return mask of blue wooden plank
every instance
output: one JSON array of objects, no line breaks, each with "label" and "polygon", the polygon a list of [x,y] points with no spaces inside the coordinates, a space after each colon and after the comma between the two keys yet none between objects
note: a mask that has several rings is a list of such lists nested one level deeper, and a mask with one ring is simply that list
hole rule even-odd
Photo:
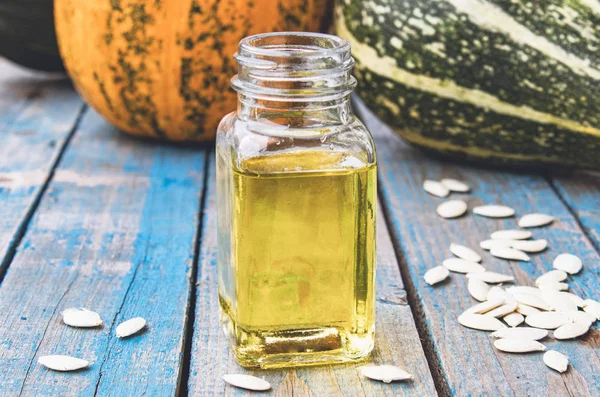
[{"label": "blue wooden plank", "polygon": [[580,171],[568,176],[562,175],[552,177],[552,185],[557,189],[558,193],[579,220],[583,228],[595,246],[596,250],[600,252],[600,174]]},{"label": "blue wooden plank", "polygon": [[229,351],[227,341],[219,323],[216,263],[216,206],[214,166],[214,156],[212,156],[206,196],[207,201],[203,219],[203,228],[197,282],[195,320],[188,385],[189,395],[196,396],[228,395],[235,396],[250,394],[225,384],[221,376],[227,373],[246,373],[265,378],[272,384],[273,388],[269,395],[286,396],[374,396],[378,395],[395,396],[435,396],[436,391],[406,297],[390,237],[382,215],[378,214],[376,347],[370,362],[397,365],[406,369],[415,376],[415,381],[389,384],[371,381],[360,376],[356,367],[365,364],[337,366],[326,366],[288,370],[250,371],[239,366]]},{"label": "blue wooden plank", "polygon": [[[519,355],[501,353],[493,348],[489,335],[484,332],[467,329],[458,324],[457,317],[466,309],[476,303],[468,294],[464,275],[452,274],[451,281],[435,288],[427,285],[422,278],[426,270],[440,264],[444,259],[452,256],[448,248],[451,242],[461,243],[480,251],[485,268],[495,271],[514,274],[519,285],[532,285],[534,278],[551,269],[553,259],[558,253],[567,252],[580,256],[586,265],[583,271],[569,280],[572,290],[581,296],[600,299],[600,258],[572,215],[544,178],[534,174],[494,171],[435,160],[406,145],[386,126],[374,118],[362,105],[360,110],[370,129],[375,132],[379,162],[380,193],[389,217],[393,237],[404,258],[402,270],[410,281],[409,290],[419,324],[425,330],[432,353],[431,365],[442,375],[441,389],[451,395],[600,395],[600,362],[597,339],[600,334],[596,327],[579,341],[559,342],[549,338],[542,342],[549,348],[563,352],[569,356],[573,368],[561,376],[544,366],[541,354]],[[473,188],[470,195],[453,194],[452,198],[465,199],[470,209],[479,204],[503,203],[516,209],[518,215],[534,212],[553,214],[558,219],[552,226],[533,230],[534,237],[549,240],[549,250],[533,256],[530,263],[507,261],[495,258],[479,248],[479,242],[487,238],[494,230],[517,228],[516,218],[497,220],[475,216],[471,213],[455,220],[443,220],[436,214],[435,209],[443,200],[427,194],[422,187],[423,179],[439,180],[444,177],[451,177],[466,181]]]},{"label": "blue wooden plank", "polygon": [[12,254],[12,250],[29,218],[52,169],[68,138],[83,108],[82,101],[67,81],[57,81],[41,75],[23,71],[0,60],[0,137],[2,144],[0,148],[0,281]]},{"label": "blue wooden plank", "polygon": [[[78,395],[174,395],[181,376],[181,362],[188,301],[191,291],[190,277],[195,248],[200,198],[203,190],[205,154],[203,149],[188,149],[133,140],[115,130],[91,110],[85,115],[76,134],[64,155],[20,245],[0,290],[0,367],[3,371],[0,395]],[[66,354],[84,358],[91,362],[90,369],[74,373],[51,372],[37,364],[37,358],[48,354]],[[100,313],[106,324],[97,329],[74,329],[62,324],[60,314],[67,307],[85,307]],[[140,335],[122,340],[115,338],[115,326],[122,321],[135,316],[147,318],[149,328]]]}]

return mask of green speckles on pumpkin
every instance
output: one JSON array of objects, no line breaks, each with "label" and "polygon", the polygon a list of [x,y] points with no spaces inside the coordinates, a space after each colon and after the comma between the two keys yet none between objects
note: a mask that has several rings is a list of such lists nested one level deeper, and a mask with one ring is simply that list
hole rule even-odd
[{"label": "green speckles on pumpkin", "polygon": [[95,71],[93,74],[94,79],[98,85],[100,91],[108,107],[111,112],[114,112],[114,109],[112,103],[108,94],[105,87],[104,83],[100,80],[99,76]]}]

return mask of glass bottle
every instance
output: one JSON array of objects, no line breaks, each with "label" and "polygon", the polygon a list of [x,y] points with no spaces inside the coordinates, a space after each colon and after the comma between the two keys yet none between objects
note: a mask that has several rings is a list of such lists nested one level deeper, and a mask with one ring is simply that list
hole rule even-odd
[{"label": "glass bottle", "polygon": [[351,74],[354,63],[348,42],[334,35],[290,32],[262,34],[243,39],[235,56],[239,72],[232,80],[232,87],[238,92],[238,109],[223,118],[218,129],[216,150],[218,213],[218,247],[219,299],[222,323],[237,361],[245,367],[271,368],[354,361],[368,357],[374,343],[375,232],[376,210],[376,160],[373,140],[365,126],[352,114],[350,96],[357,82]]}]

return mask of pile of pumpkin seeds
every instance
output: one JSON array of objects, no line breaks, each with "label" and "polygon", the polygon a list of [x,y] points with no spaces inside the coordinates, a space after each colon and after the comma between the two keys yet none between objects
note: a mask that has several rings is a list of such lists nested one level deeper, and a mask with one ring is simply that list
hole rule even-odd
[{"label": "pile of pumpkin seeds", "polygon": [[[63,323],[69,326],[79,328],[95,328],[101,326],[103,322],[99,314],[93,311],[82,308],[67,308],[62,313],[62,319]],[[90,364],[88,360],[65,355],[47,355],[39,358],[38,363],[49,369],[63,372],[80,370],[89,367]],[[124,338],[132,335],[142,330],[146,325],[146,320],[140,317],[136,317],[121,323],[116,329],[116,336],[119,338]]]},{"label": "pile of pumpkin seeds", "polygon": [[[444,260],[441,265],[429,269],[424,276],[425,282],[433,286],[449,278],[451,272],[465,274],[468,280],[467,285],[468,292],[479,303],[468,309],[458,317],[458,322],[465,327],[485,331],[493,331],[494,347],[500,351],[513,353],[546,352],[546,347],[538,341],[548,336],[551,329],[555,340],[564,340],[577,338],[586,334],[595,321],[600,319],[600,303],[591,299],[584,299],[569,291],[567,278],[581,272],[583,265],[581,259],[569,253],[562,253],[554,259],[552,270],[541,275],[535,280],[535,287],[514,285],[505,289],[502,283],[514,283],[514,276],[488,271],[480,264],[482,257],[474,250],[463,245],[452,243],[448,249],[455,257]],[[522,216],[518,221],[519,229],[496,231],[480,243],[480,248],[489,251],[492,256],[509,260],[530,261],[529,254],[541,252],[547,248],[548,242],[543,239],[532,239],[532,232],[524,229],[548,226],[556,220],[551,215],[534,213]],[[427,180],[422,184],[425,191],[437,197],[445,198],[452,192],[466,193],[470,191],[468,184],[452,179],[437,181]],[[515,210],[505,205],[491,204],[472,208],[472,212],[480,217],[503,218],[515,216]],[[468,206],[463,200],[448,200],[436,207],[438,215],[448,219],[460,217],[467,212]],[[543,362],[549,367],[561,373],[568,369],[569,358],[557,351],[549,350],[543,356]]]}]

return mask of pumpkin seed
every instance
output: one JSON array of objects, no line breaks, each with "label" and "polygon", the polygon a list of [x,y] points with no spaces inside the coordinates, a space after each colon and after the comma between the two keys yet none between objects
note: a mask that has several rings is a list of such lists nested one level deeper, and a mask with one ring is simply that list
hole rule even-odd
[{"label": "pumpkin seed", "polygon": [[507,289],[507,292],[512,294],[517,293],[522,293],[536,296],[541,298],[541,290],[535,287],[529,286],[512,286]]},{"label": "pumpkin seed", "polygon": [[538,277],[535,281],[536,286],[539,286],[545,283],[552,282],[561,282],[567,279],[567,273],[561,270],[552,270]]},{"label": "pumpkin seed", "polygon": [[545,351],[546,347],[542,344],[534,340],[523,339],[509,338],[502,338],[494,341],[494,345],[497,349],[505,352],[516,353],[523,353],[541,351]]},{"label": "pumpkin seed", "polygon": [[592,315],[583,311],[572,311],[566,313],[570,320],[571,321],[575,323],[586,323],[593,324],[596,320],[596,318]]},{"label": "pumpkin seed", "polygon": [[471,189],[468,185],[461,181],[455,179],[449,178],[445,178],[440,181],[445,187],[451,191],[463,193],[467,192]]},{"label": "pumpkin seed", "polygon": [[465,246],[453,243],[450,244],[450,250],[453,254],[459,258],[474,262],[480,262],[482,259],[478,253],[471,249]]},{"label": "pumpkin seed", "polygon": [[494,248],[511,248],[516,240],[497,240],[490,239],[480,242],[480,246],[481,248],[486,250],[490,250]]},{"label": "pumpkin seed", "polygon": [[512,248],[493,248],[489,251],[492,255],[499,258],[511,260],[527,261],[531,260],[529,256],[523,252]]},{"label": "pumpkin seed", "polygon": [[583,303],[583,308],[585,312],[590,314],[596,318],[596,319],[600,320],[600,303],[591,299],[585,299]]},{"label": "pumpkin seed", "polygon": [[588,332],[588,331],[592,323],[584,322],[578,323],[568,323],[561,326],[556,329],[553,334],[554,338],[558,340],[563,340],[576,338],[583,335]]},{"label": "pumpkin seed", "polygon": [[465,311],[466,314],[470,313],[475,314],[482,314],[494,309],[505,304],[505,299],[493,300],[489,300],[480,303],[475,305]]},{"label": "pumpkin seed", "polygon": [[443,198],[448,196],[450,192],[448,188],[441,183],[436,181],[430,180],[425,180],[423,183],[423,187],[426,192],[435,196]]},{"label": "pumpkin seed", "polygon": [[517,313],[521,314],[526,317],[531,315],[534,314],[543,312],[536,308],[526,305],[519,303],[516,310]]},{"label": "pumpkin seed", "polygon": [[515,300],[520,303],[540,309],[545,310],[550,310],[551,308],[549,304],[543,300],[540,296],[532,295],[527,293],[517,292],[511,292]]},{"label": "pumpkin seed", "polygon": [[486,301],[487,299],[487,294],[490,288],[488,284],[478,279],[474,278],[470,278],[467,285],[468,291],[472,297],[481,302]]},{"label": "pumpkin seed", "polygon": [[547,248],[547,240],[543,239],[537,240],[520,240],[516,241],[512,244],[512,248],[522,251],[526,252],[535,253],[543,251]]},{"label": "pumpkin seed", "polygon": [[444,280],[449,277],[449,270],[442,266],[437,266],[431,269],[430,269],[425,273],[424,278],[425,282],[430,285],[436,284]]},{"label": "pumpkin seed", "polygon": [[447,219],[459,217],[463,215],[467,210],[467,205],[464,201],[460,200],[449,200],[439,205],[436,210],[439,216]]},{"label": "pumpkin seed", "polygon": [[515,211],[511,208],[506,206],[500,205],[485,205],[483,206],[478,206],[473,208],[473,212],[478,215],[486,217],[497,218],[509,217],[514,215]]},{"label": "pumpkin seed", "polygon": [[385,383],[390,383],[393,381],[399,381],[413,379],[412,375],[406,371],[396,366],[390,365],[374,365],[372,366],[365,366],[361,367],[361,374],[369,379],[381,381]]},{"label": "pumpkin seed", "polygon": [[525,327],[519,327],[515,328],[504,328],[497,331],[490,335],[496,338],[504,338],[536,340],[540,340],[548,336],[549,332],[544,329]]},{"label": "pumpkin seed", "polygon": [[557,371],[560,373],[567,371],[569,363],[568,357],[554,350],[550,350],[543,354],[543,361],[548,367]]},{"label": "pumpkin seed", "polygon": [[504,315],[503,320],[511,327],[516,327],[522,323],[524,322],[524,316],[518,313],[514,312]]},{"label": "pumpkin seed", "polygon": [[127,337],[134,334],[138,332],[144,328],[146,324],[146,320],[140,317],[135,317],[120,324],[116,329],[116,336],[119,338]]},{"label": "pumpkin seed", "polygon": [[542,299],[550,305],[551,309],[557,311],[562,312],[566,312],[577,311],[578,309],[577,305],[573,301],[567,297],[562,295],[556,290],[552,290],[544,289],[542,292]]},{"label": "pumpkin seed", "polygon": [[498,318],[503,317],[513,312],[517,309],[518,304],[516,301],[512,300],[501,306],[486,313],[484,314],[486,315]]},{"label": "pumpkin seed", "polygon": [[530,214],[527,214],[521,217],[518,222],[518,226],[523,228],[544,226],[549,224],[554,221],[554,217],[545,214],[539,213],[534,213]]},{"label": "pumpkin seed", "polygon": [[570,274],[575,274],[579,272],[582,268],[582,263],[581,259],[574,255],[570,254],[560,254],[554,259],[553,266],[555,269],[562,270]]},{"label": "pumpkin seed", "polygon": [[498,286],[492,286],[488,292],[487,299],[489,301],[500,300],[505,301],[507,298],[507,294],[505,290],[502,287]]},{"label": "pumpkin seed", "polygon": [[493,317],[480,314],[468,313],[462,313],[458,318],[459,323],[464,326],[469,328],[486,331],[495,331],[507,327],[503,324],[497,319]]},{"label": "pumpkin seed", "polygon": [[584,300],[575,294],[570,292],[558,292],[562,295],[567,297],[573,301],[578,307],[583,307],[584,305]]},{"label": "pumpkin seed", "polygon": [[70,326],[75,327],[79,327],[83,328],[90,327],[95,327],[99,326],[103,323],[98,313],[82,308],[81,309],[75,308],[67,308],[62,313],[62,318],[64,323]]},{"label": "pumpkin seed", "polygon": [[481,272],[486,271],[484,267],[477,263],[458,258],[450,258],[443,261],[443,266],[449,270],[454,272],[463,273],[468,273]]},{"label": "pumpkin seed", "polygon": [[243,374],[223,374],[223,380],[227,383],[233,386],[244,389],[256,391],[265,391],[271,389],[271,384],[265,380],[254,376]]},{"label": "pumpkin seed", "polygon": [[532,314],[526,317],[525,321],[527,325],[537,328],[550,329],[555,329],[561,326],[570,322],[569,318],[565,313],[553,312],[539,312],[541,313]]},{"label": "pumpkin seed", "polygon": [[484,271],[485,272],[467,273],[466,278],[476,278],[484,282],[494,284],[514,281],[514,276],[506,275],[494,272]]},{"label": "pumpkin seed", "polygon": [[532,232],[522,230],[500,230],[492,233],[490,236],[492,240],[524,240],[529,238],[532,236]]},{"label": "pumpkin seed", "polygon": [[546,282],[548,283],[541,284],[538,288],[542,291],[546,290],[555,291],[566,291],[569,289],[569,285],[567,283],[561,282]]},{"label": "pumpkin seed", "polygon": [[46,356],[43,356],[38,359],[38,363],[50,369],[57,371],[72,371],[81,369],[85,368],[89,366],[89,362],[83,359],[72,357],[64,355],[50,355]]}]

